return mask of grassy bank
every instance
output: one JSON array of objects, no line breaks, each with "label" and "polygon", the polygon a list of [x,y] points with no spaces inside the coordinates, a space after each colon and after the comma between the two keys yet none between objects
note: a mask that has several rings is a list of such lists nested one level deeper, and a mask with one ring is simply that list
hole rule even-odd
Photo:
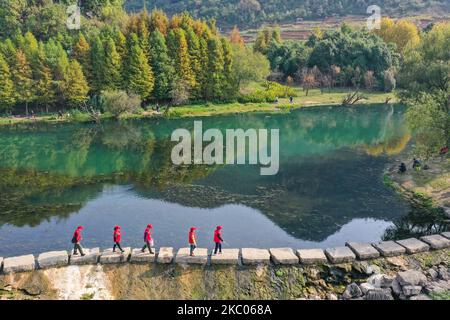
[{"label": "grassy bank", "polygon": [[[168,112],[163,112],[157,113],[150,108],[146,111],[142,110],[134,114],[123,114],[120,119],[150,118],[155,117],[180,117],[207,116],[253,112],[287,112],[292,109],[316,106],[333,105],[341,105],[343,99],[348,92],[347,90],[335,89],[330,91],[326,90],[322,93],[317,89],[309,91],[307,97],[304,92],[300,92],[298,97],[295,97],[291,105],[288,99],[280,99],[278,104],[274,103],[232,103],[218,104],[212,103],[196,104],[174,107],[170,108]],[[10,117],[4,116],[0,117],[0,125],[10,125],[24,123],[33,123],[37,122],[52,123],[77,122],[84,122],[91,121],[89,114],[76,111],[69,111],[61,118],[57,113],[51,114],[37,114],[34,118],[30,117]],[[392,98],[391,102],[395,102],[395,95],[392,93],[374,92],[362,92],[366,99],[359,101],[357,105],[377,104],[385,102],[387,98]],[[100,116],[101,120],[113,119],[113,114],[105,113]]]}]

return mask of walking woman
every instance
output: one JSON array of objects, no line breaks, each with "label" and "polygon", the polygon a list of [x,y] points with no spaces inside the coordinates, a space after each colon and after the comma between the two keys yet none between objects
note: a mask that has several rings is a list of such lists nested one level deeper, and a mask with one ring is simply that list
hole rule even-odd
[{"label": "walking woman", "polygon": [[114,244],[113,248],[113,252],[115,252],[116,248],[117,247],[118,247],[122,254],[124,251],[121,246],[120,244],[121,240],[121,227],[119,226],[115,226],[114,229],[113,238]]},{"label": "walking woman", "polygon": [[151,255],[155,253],[152,251],[152,248],[154,244],[151,234],[153,227],[151,224],[148,224],[145,230],[144,235],[144,241],[145,243],[141,251],[145,253],[145,249],[148,248]]},{"label": "walking woman", "polygon": [[196,236],[195,231],[197,228],[193,227],[191,227],[189,233],[189,238],[190,252],[190,256],[194,256],[194,251],[196,248],[197,244],[196,240]]},{"label": "walking woman", "polygon": [[83,226],[78,226],[73,235],[72,242],[74,245],[74,255],[78,255],[78,249],[80,252],[81,256],[85,256],[85,254],[83,252],[83,251],[82,247],[80,243],[82,239],[81,232],[83,230]]},{"label": "walking woman", "polygon": [[222,252],[222,242],[224,241],[221,234],[222,226],[217,226],[217,227],[214,233],[214,237],[215,247],[214,254],[216,255],[219,250],[220,255]]}]

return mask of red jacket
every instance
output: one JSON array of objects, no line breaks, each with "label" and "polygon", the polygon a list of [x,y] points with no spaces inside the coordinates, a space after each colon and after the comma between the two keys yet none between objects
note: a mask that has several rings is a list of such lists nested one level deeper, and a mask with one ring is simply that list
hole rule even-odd
[{"label": "red jacket", "polygon": [[146,242],[150,242],[152,240],[151,235],[151,230],[148,228],[147,227],[144,233],[144,241]]},{"label": "red jacket", "polygon": [[80,229],[76,229],[73,235],[73,237],[76,241],[77,243],[81,241],[82,237],[81,236],[81,231]]},{"label": "red jacket", "polygon": [[189,234],[189,244],[195,244],[195,233],[194,231],[190,231]]},{"label": "red jacket", "polygon": [[220,243],[224,240],[222,240],[221,231],[220,229],[216,229],[214,233],[214,242],[216,243]]},{"label": "red jacket", "polygon": [[113,238],[114,242],[118,243],[119,242],[121,241],[121,234],[120,229],[116,229],[114,232]]}]

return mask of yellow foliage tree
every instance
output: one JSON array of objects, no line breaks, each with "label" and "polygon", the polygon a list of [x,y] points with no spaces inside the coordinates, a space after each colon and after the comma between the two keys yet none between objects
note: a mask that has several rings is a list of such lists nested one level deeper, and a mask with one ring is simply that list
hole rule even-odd
[{"label": "yellow foliage tree", "polygon": [[397,47],[397,51],[402,54],[408,44],[416,45],[420,40],[419,30],[415,24],[409,21],[402,19],[395,22],[389,18],[383,18],[381,22],[380,28],[374,32],[381,37],[385,42],[390,43],[395,43]]}]

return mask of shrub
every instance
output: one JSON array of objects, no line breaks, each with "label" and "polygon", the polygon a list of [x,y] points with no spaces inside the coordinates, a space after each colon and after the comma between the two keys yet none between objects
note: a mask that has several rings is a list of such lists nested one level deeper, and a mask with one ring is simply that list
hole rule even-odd
[{"label": "shrub", "polygon": [[132,113],[137,111],[141,104],[141,100],[139,96],[134,94],[128,94],[124,91],[103,91],[102,94],[102,98],[104,102],[105,111],[110,112],[115,118],[119,118],[123,113]]}]

